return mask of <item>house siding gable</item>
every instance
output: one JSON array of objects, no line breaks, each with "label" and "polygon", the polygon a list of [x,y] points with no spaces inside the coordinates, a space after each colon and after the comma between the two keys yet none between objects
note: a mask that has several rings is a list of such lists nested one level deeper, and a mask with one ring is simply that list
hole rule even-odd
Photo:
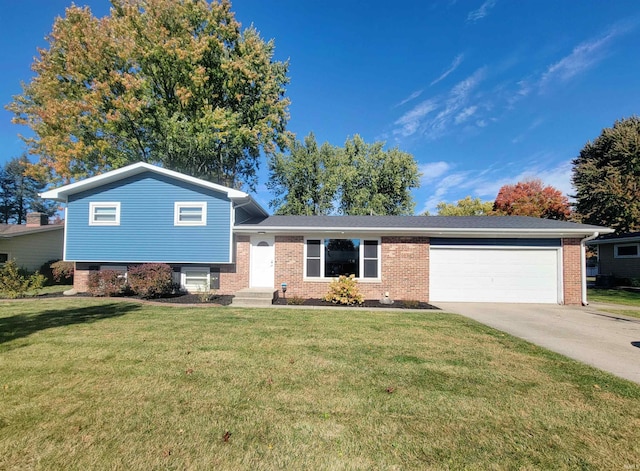
[{"label": "house siding gable", "polygon": [[620,243],[618,241],[608,244],[600,244],[598,247],[599,274],[606,275],[612,275],[618,278],[640,278],[640,257],[618,258],[614,257],[614,246]]},{"label": "house siding gable", "polygon": [[[133,262],[157,262],[228,263],[231,258],[231,202],[224,194],[151,172],[145,172],[130,177],[70,196],[68,204],[67,217],[66,259],[74,261]],[[174,210],[176,201],[207,202],[207,224],[203,226],[174,226]],[[120,223],[116,226],[89,226],[89,208],[91,202],[120,202]]]}]

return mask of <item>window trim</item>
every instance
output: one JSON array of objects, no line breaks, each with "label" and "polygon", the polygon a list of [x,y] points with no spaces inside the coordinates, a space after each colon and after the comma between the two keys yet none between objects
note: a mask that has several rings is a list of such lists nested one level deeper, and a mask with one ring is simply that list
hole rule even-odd
[{"label": "window trim", "polygon": [[11,254],[8,252],[0,252],[0,255],[2,255],[6,256],[6,260],[2,261],[1,259],[0,261],[0,266],[2,266],[7,262],[11,260]]},{"label": "window trim", "polygon": [[[207,202],[196,202],[183,201],[179,202],[174,202],[174,226],[207,226]],[[183,208],[196,208],[200,208],[201,212],[201,221],[180,221],[180,210]]]},{"label": "window trim", "polygon": [[[121,211],[120,202],[90,202],[89,209],[89,226],[120,226],[120,213]],[[100,208],[115,208],[115,221],[95,221],[95,210]]]},{"label": "window trim", "polygon": [[[640,243],[624,243],[620,244],[615,244],[614,247],[614,258],[640,258]],[[618,250],[622,247],[636,247],[636,254],[634,255],[619,255]]]},{"label": "window trim", "polygon": [[[382,260],[381,238],[355,234],[341,234],[338,236],[326,236],[322,235],[316,236],[309,236],[304,238],[303,261],[303,281],[320,281],[324,282],[336,279],[338,277],[325,276],[325,244],[327,239],[357,239],[360,241],[359,248],[359,258],[358,262],[361,276],[354,278],[362,282],[378,282],[382,281],[382,274],[381,270],[382,264]],[[307,242],[311,240],[320,240],[320,277],[307,276]],[[365,241],[376,241],[377,251],[377,277],[364,277],[364,253]],[[370,257],[366,260],[373,260]]]},{"label": "window trim", "polygon": [[210,267],[202,266],[190,266],[188,267],[182,267],[180,271],[180,286],[184,289],[192,293],[195,292],[203,292],[201,291],[190,291],[186,284],[186,280],[188,275],[188,272],[192,271],[197,272],[206,272],[206,284],[205,288],[207,288],[207,292],[211,291],[211,271]]}]

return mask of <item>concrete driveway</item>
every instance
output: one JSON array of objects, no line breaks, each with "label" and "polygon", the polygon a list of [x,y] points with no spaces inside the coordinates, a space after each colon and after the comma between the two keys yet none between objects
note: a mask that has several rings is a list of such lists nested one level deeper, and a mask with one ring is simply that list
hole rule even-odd
[{"label": "concrete driveway", "polygon": [[[454,303],[435,303],[444,311],[460,314],[538,345],[640,384],[640,319],[612,315],[598,310],[598,304],[584,307],[535,304]],[[615,306],[620,309],[625,307]]]}]

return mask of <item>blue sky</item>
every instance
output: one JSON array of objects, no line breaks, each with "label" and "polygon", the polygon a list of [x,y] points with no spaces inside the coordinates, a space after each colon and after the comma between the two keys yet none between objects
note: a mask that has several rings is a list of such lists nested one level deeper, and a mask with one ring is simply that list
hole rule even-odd
[{"label": "blue sky", "polygon": [[[590,0],[442,0],[438,1],[324,0],[234,0],[232,9],[245,27],[253,23],[265,39],[275,39],[277,59],[290,61],[290,83],[286,92],[291,100],[289,129],[301,139],[312,130],[319,141],[341,146],[349,135],[360,134],[367,142],[382,140],[414,155],[423,173],[421,188],[415,191],[416,213],[434,209],[439,201],[453,202],[468,195],[493,201],[500,186],[534,176],[570,195],[571,161],[587,141],[594,139],[617,119],[640,113],[640,2],[633,0],[600,1]],[[21,90],[20,83],[31,78],[30,67],[38,47],[46,46],[45,39],[56,15],[63,15],[69,0],[23,0],[4,4],[0,14],[1,100],[4,105]],[[16,136],[29,130],[10,124],[11,114],[0,110],[0,164],[22,153],[24,146]],[[109,8],[108,0],[76,1],[79,5],[88,4],[96,16],[105,16]],[[266,208],[270,197],[264,186],[267,176],[263,166],[257,198]]]}]

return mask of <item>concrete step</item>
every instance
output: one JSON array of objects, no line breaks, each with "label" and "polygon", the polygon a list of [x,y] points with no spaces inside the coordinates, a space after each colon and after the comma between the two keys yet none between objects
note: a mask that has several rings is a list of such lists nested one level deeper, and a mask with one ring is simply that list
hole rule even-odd
[{"label": "concrete step", "polygon": [[277,290],[266,288],[246,288],[248,289],[243,289],[236,292],[232,302],[232,305],[240,307],[270,306],[277,295]]}]

